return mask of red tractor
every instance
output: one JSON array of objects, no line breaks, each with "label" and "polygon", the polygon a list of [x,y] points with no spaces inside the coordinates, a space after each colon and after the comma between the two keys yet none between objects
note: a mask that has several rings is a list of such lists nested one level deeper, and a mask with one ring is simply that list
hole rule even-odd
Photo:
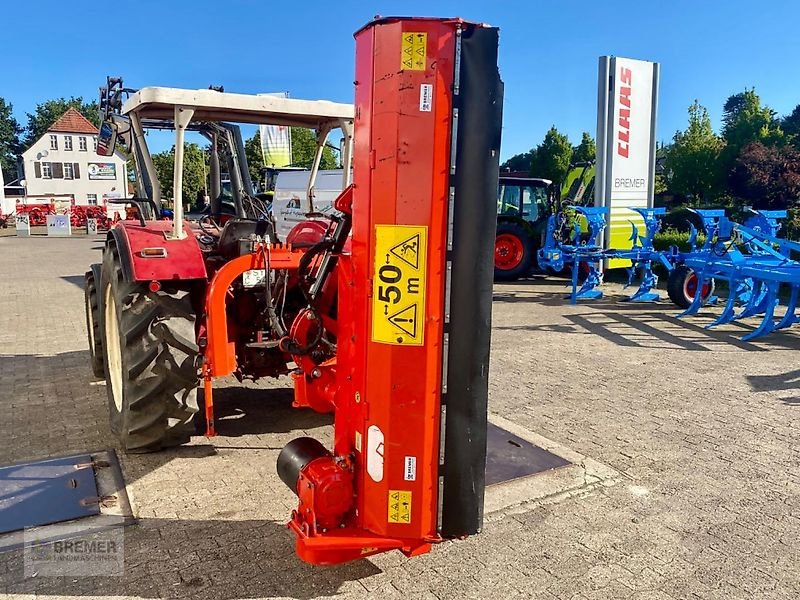
[{"label": "red tractor", "polygon": [[[337,563],[396,548],[411,556],[428,550],[433,542],[481,530],[484,483],[494,228],[503,87],[497,71],[497,29],[454,19],[378,18],[356,33],[355,105],[171,88],[126,89],[117,78],[100,91],[103,117],[97,152],[110,156],[119,139],[135,159],[137,197],[125,200],[137,209],[138,221],[119,220],[108,233],[102,261],[86,273],[86,315],[94,373],[106,377],[111,425],[127,452],[148,452],[189,440],[198,416],[204,417],[206,435],[214,436],[213,379],[230,374],[242,379],[290,375],[294,384],[296,406],[334,413],[334,448],[305,437],[290,442],[278,456],[277,474],[300,498],[289,522],[302,559],[319,564]],[[234,123],[280,125],[315,129],[317,148],[304,201],[308,219],[278,240],[268,205],[254,195],[239,128]],[[201,133],[209,141],[211,205],[198,223],[184,221],[181,198],[185,131]],[[327,136],[335,127],[342,131],[343,191],[326,217],[314,211],[314,184]],[[162,195],[144,135],[147,129],[175,130],[174,220],[160,220]],[[221,181],[230,180],[230,194],[223,194]],[[197,393],[202,385],[203,411]]]}]

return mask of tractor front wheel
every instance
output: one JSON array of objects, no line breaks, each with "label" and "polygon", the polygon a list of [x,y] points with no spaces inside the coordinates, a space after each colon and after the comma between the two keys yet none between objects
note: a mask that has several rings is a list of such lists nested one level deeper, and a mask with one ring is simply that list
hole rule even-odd
[{"label": "tractor front wheel", "polygon": [[92,266],[90,271],[86,272],[84,281],[86,324],[91,367],[95,377],[104,377],[104,357],[102,339],[99,321],[99,308],[98,287],[100,283],[100,271],[101,265],[97,264]]},{"label": "tractor front wheel", "polygon": [[[679,265],[670,272],[667,284],[667,290],[670,300],[680,308],[685,309],[689,307],[697,294],[699,285],[699,279],[695,271],[686,265]],[[715,287],[715,281],[712,279],[703,285],[701,290],[702,298],[704,302],[714,293]]]},{"label": "tractor front wheel", "polygon": [[496,232],[495,249],[494,259],[495,257],[494,280],[499,281],[514,281],[529,274],[532,267],[534,252],[529,234],[524,227],[519,224],[511,222],[498,223]]},{"label": "tractor front wheel", "polygon": [[146,283],[125,281],[116,249],[110,246],[105,252],[102,270],[103,323],[106,383],[112,431],[118,436],[125,451],[132,453],[152,452],[187,442],[194,431],[194,416],[198,411],[197,390],[199,382],[199,350],[196,341],[195,325],[196,317],[191,298],[191,289],[184,283],[166,283],[156,292],[151,291]]}]

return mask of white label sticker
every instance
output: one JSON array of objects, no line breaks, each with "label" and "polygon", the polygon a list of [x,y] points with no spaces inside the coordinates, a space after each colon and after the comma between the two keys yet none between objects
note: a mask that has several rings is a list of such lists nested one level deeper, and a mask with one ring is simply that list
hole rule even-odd
[{"label": "white label sticker", "polygon": [[433,84],[421,84],[420,89],[420,103],[419,107],[420,111],[425,112],[432,112],[433,90]]},{"label": "white label sticker", "polygon": [[384,435],[381,429],[375,425],[371,425],[367,431],[367,472],[371,479],[376,482],[382,482],[384,471]]},{"label": "white label sticker", "polygon": [[416,481],[416,464],[417,460],[415,456],[405,456],[405,464],[404,481]]}]

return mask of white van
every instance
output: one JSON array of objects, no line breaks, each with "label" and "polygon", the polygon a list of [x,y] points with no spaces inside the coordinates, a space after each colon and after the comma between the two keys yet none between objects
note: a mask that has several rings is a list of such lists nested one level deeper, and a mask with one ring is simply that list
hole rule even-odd
[{"label": "white van", "polygon": [[[277,173],[272,204],[272,212],[276,227],[276,232],[280,240],[285,240],[287,235],[296,224],[307,219],[306,214],[308,207],[306,199],[306,194],[310,171],[306,170],[284,171]],[[343,175],[343,169],[335,170],[320,170],[317,175],[314,188],[314,212],[326,215],[334,213],[333,202],[342,191]]]}]

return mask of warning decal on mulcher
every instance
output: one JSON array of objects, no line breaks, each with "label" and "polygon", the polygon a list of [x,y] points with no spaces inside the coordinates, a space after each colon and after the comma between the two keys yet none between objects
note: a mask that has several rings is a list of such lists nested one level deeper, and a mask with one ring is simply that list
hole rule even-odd
[{"label": "warning decal on mulcher", "polygon": [[425,70],[426,65],[427,41],[427,33],[423,32],[402,32],[401,55],[401,70]]},{"label": "warning decal on mulcher", "polygon": [[425,288],[427,264],[427,226],[375,225],[375,261],[373,279],[372,318],[372,341],[386,344],[417,346],[422,345],[424,340],[425,300]]},{"label": "warning decal on mulcher", "polygon": [[411,510],[412,492],[400,490],[389,490],[388,495],[388,523],[395,523],[410,524],[411,520]]}]

